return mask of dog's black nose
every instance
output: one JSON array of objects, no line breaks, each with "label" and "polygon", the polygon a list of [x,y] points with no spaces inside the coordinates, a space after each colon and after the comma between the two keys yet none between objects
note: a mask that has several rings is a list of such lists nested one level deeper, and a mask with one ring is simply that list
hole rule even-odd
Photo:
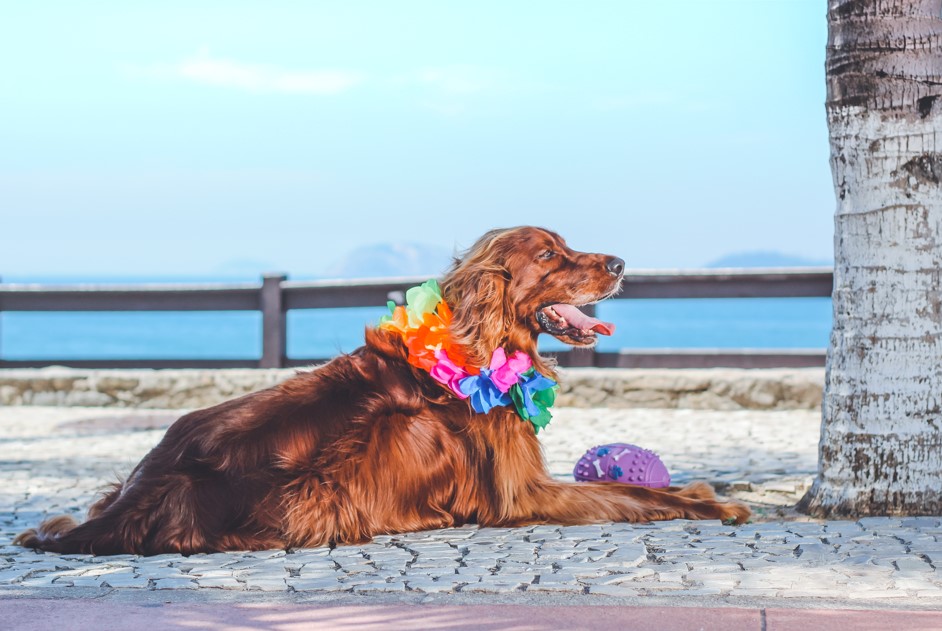
[{"label": "dog's black nose", "polygon": [[606,269],[612,274],[618,276],[624,273],[625,267],[625,261],[622,259],[617,257],[609,258],[606,264]]}]

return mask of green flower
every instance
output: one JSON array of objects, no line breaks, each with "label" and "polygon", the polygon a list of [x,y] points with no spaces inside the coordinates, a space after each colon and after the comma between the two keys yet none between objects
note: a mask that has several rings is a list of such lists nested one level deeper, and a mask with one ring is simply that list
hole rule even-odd
[{"label": "green flower", "polygon": [[442,300],[441,292],[438,284],[435,279],[431,279],[420,285],[409,289],[406,294],[406,301],[409,311],[419,316],[426,313],[434,313],[437,306]]},{"label": "green flower", "polygon": [[558,385],[552,380],[544,376],[532,368],[521,375],[520,381],[512,386],[509,392],[518,414],[533,425],[536,434],[551,421],[552,416],[548,409],[554,404],[558,390]]}]

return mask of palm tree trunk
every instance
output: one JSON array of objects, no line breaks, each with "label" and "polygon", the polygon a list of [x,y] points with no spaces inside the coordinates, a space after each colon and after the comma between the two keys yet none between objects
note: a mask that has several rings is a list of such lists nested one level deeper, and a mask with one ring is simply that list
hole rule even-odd
[{"label": "palm tree trunk", "polygon": [[835,222],[834,322],[828,354],[818,477],[798,508],[817,515],[942,514],[942,0],[828,0],[827,111],[831,148],[831,165],[837,199]]}]

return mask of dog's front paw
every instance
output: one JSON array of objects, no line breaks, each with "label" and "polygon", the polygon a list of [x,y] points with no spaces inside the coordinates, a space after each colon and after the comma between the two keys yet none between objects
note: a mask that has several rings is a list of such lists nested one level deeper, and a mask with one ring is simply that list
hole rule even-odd
[{"label": "dog's front paw", "polygon": [[721,519],[724,524],[731,525],[740,525],[746,523],[751,516],[751,510],[746,504],[736,501],[728,501],[720,504],[721,514]]}]

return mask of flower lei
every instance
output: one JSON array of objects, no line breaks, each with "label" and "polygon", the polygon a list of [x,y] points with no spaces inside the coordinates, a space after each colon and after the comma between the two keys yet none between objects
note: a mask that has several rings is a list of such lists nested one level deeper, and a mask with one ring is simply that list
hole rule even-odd
[{"label": "flower lei", "polygon": [[529,355],[518,350],[508,357],[503,346],[494,350],[487,368],[478,368],[470,365],[461,348],[452,341],[449,330],[453,314],[442,297],[437,281],[433,279],[406,291],[406,305],[397,306],[393,301],[387,302],[391,313],[381,318],[379,329],[399,333],[408,350],[408,363],[428,372],[432,378],[448,387],[458,398],[469,399],[472,407],[477,413],[486,413],[494,407],[513,405],[520,416],[533,425],[535,434],[553,418],[548,409],[554,404],[558,388],[556,382],[537,372]]}]

